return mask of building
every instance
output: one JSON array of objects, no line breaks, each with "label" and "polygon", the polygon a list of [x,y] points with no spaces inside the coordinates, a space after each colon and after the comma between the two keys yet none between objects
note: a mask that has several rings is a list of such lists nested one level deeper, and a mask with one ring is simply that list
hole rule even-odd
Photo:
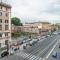
[{"label": "building", "polygon": [[52,28],[51,24],[47,22],[36,22],[32,23],[27,23],[22,25],[24,26],[14,26],[13,24],[11,28],[12,32],[25,32],[32,33],[38,35],[42,35],[40,36],[45,35],[47,35],[50,31],[51,33]]},{"label": "building", "polygon": [[35,22],[33,23],[27,23],[23,25],[22,31],[24,32],[35,33],[40,35],[44,35],[48,34],[49,31],[51,31],[51,24],[47,22]]},{"label": "building", "polygon": [[22,32],[22,30],[23,26],[16,26],[12,24],[11,29],[12,34],[14,32]]},{"label": "building", "polygon": [[0,3],[0,47],[5,47],[7,43],[10,43],[11,41],[11,6],[8,4],[1,2]]},{"label": "building", "polygon": [[22,25],[24,26],[16,26],[12,25],[12,29],[11,27],[12,32],[25,32],[32,33],[38,35],[42,35],[40,36],[45,35],[47,35],[49,31],[50,33],[51,31],[52,27],[51,29],[51,24],[47,22],[35,22],[33,23],[27,23]]}]

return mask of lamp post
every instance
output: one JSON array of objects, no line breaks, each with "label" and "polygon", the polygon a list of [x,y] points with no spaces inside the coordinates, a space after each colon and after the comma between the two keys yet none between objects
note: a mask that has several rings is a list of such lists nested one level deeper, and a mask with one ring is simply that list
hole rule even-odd
[{"label": "lamp post", "polygon": [[[7,53],[9,50],[9,43],[7,39],[6,41],[6,45]],[[7,56],[8,58],[8,53]]]}]

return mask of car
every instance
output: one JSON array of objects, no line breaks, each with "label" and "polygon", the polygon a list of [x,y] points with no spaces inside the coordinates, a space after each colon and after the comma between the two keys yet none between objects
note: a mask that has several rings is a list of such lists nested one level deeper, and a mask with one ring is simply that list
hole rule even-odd
[{"label": "car", "polygon": [[4,57],[9,55],[9,52],[8,51],[4,51],[1,53],[1,57]]},{"label": "car", "polygon": [[16,52],[14,50],[9,50],[9,55],[12,55]]},{"label": "car", "polygon": [[37,43],[39,41],[36,39],[32,39],[34,40],[30,41],[29,45],[31,46]]},{"label": "car", "polygon": [[58,34],[60,35],[60,31]]},{"label": "car", "polygon": [[26,46],[23,46],[23,49],[26,49]]},{"label": "car", "polygon": [[59,48],[60,50],[60,46],[59,44]]},{"label": "car", "polygon": [[18,45],[22,45],[23,43],[23,41],[17,43]]},{"label": "car", "polygon": [[53,58],[57,58],[57,52],[53,52],[52,56]]}]

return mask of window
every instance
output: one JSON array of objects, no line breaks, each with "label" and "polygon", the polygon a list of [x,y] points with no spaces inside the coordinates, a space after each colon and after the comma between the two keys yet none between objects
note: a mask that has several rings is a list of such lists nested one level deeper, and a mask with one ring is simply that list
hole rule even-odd
[{"label": "window", "polygon": [[2,12],[0,12],[0,16],[2,16]]},{"label": "window", "polygon": [[5,25],[5,30],[8,30],[8,25]]},{"label": "window", "polygon": [[8,36],[8,33],[5,33],[5,36]]},{"label": "window", "polygon": [[8,20],[5,20],[5,23],[8,23]]},{"label": "window", "polygon": [[6,18],[8,15],[8,13],[6,13]]},{"label": "window", "polygon": [[6,12],[8,10],[6,7]]},{"label": "window", "polygon": [[0,19],[0,23],[2,23],[2,19]]},{"label": "window", "polygon": [[2,30],[2,25],[0,25],[0,30]]},{"label": "window", "polygon": [[2,9],[2,6],[0,6],[0,9]]},{"label": "window", "polygon": [[2,37],[2,33],[0,33],[0,37]]},{"label": "window", "polygon": [[9,44],[8,43],[8,40],[5,40],[5,45]]},{"label": "window", "polygon": [[0,46],[1,48],[1,44],[0,42]]}]

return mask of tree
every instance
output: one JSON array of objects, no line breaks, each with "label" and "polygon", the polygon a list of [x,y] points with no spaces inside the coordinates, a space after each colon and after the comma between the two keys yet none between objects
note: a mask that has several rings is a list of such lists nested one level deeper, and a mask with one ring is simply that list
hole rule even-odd
[{"label": "tree", "polygon": [[15,17],[14,17],[12,18],[11,19],[11,24],[13,24],[17,26],[22,26],[21,20],[19,18]]}]

